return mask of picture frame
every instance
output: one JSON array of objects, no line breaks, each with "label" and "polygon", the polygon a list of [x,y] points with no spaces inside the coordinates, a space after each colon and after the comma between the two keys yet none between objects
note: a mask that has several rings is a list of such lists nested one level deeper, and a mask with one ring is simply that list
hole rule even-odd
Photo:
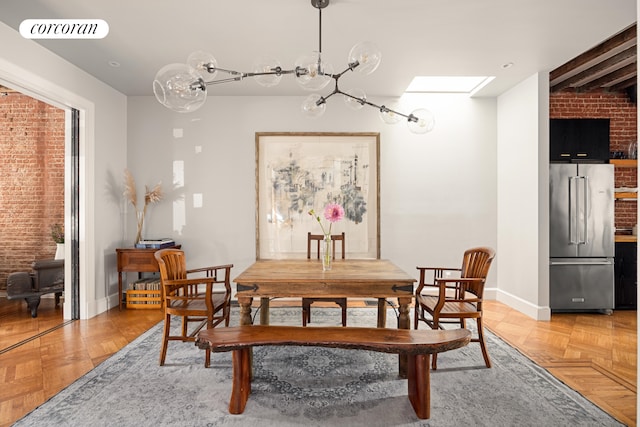
[{"label": "picture frame", "polygon": [[348,258],[380,258],[379,172],[380,134],[363,132],[353,133],[315,132],[256,132],[255,136],[256,154],[256,259],[306,258],[308,232],[322,234],[322,227],[309,212],[313,208],[328,233],[329,221],[324,218],[324,207],[331,202],[339,203],[346,210],[343,220],[331,224],[331,234],[345,233],[345,247]]}]

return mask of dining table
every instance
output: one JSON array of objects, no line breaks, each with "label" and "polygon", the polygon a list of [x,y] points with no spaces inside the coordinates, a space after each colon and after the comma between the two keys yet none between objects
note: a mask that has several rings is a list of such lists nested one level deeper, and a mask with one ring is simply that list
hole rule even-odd
[{"label": "dining table", "polygon": [[[414,284],[417,280],[387,259],[342,259],[332,261],[331,270],[323,270],[321,261],[314,259],[269,259],[256,261],[234,279],[236,286],[236,295],[240,309],[240,325],[249,325],[253,324],[251,312],[254,298],[260,298],[260,325],[269,325],[269,301],[273,298],[375,298],[378,302],[377,327],[386,327],[387,299],[396,299],[398,306],[397,329],[411,329],[409,308],[414,296]],[[399,369],[401,377],[406,377],[406,358],[400,355]]]}]

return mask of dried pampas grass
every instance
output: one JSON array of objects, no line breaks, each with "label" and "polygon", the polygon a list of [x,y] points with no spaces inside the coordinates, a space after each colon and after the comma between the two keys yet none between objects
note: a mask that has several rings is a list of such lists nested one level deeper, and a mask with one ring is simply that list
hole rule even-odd
[{"label": "dried pampas grass", "polygon": [[149,204],[150,203],[156,203],[162,200],[163,195],[161,185],[159,182],[152,190],[149,190],[147,186],[145,186],[145,205]]},{"label": "dried pampas grass", "polygon": [[129,170],[125,168],[124,175],[124,184],[125,182],[124,197],[137,209],[137,194],[136,190],[135,181]]},{"label": "dried pampas grass", "polygon": [[137,227],[137,233],[135,243],[138,243],[142,238],[142,230],[148,205],[151,204],[156,203],[162,200],[163,195],[161,183],[156,184],[151,190],[145,185],[145,193],[144,206],[141,212],[138,208],[137,201],[137,194],[135,181],[132,175],[128,169],[125,169],[124,176],[124,196],[132,205],[136,211]]}]

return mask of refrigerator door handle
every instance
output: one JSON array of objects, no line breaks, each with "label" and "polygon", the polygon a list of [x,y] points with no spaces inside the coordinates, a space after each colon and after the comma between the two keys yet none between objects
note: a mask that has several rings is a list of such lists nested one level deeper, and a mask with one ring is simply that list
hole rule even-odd
[{"label": "refrigerator door handle", "polygon": [[575,176],[571,176],[568,181],[569,215],[569,244],[574,245],[580,244],[580,241],[578,237],[578,219],[577,199],[578,195],[577,188],[577,180],[581,177]]},{"label": "refrigerator door handle", "polygon": [[581,177],[583,185],[584,196],[583,197],[584,208],[582,218],[583,231],[584,233],[583,235],[584,237],[581,244],[588,244],[589,242],[588,225],[588,221],[587,221],[590,204],[589,179],[588,175],[583,177]]},{"label": "refrigerator door handle", "polygon": [[577,261],[550,261],[550,266],[571,265],[612,265],[613,261],[612,260],[590,261],[579,261],[575,260]]}]

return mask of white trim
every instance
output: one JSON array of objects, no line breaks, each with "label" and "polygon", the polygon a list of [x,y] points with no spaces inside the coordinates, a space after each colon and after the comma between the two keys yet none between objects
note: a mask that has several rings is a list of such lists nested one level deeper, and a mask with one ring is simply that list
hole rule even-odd
[{"label": "white trim", "polygon": [[[485,299],[494,299],[505,304],[514,309],[538,321],[551,321],[551,311],[550,307],[546,307],[535,305],[523,299],[499,289],[485,289]],[[493,295],[495,298],[488,298],[488,295]]]}]

